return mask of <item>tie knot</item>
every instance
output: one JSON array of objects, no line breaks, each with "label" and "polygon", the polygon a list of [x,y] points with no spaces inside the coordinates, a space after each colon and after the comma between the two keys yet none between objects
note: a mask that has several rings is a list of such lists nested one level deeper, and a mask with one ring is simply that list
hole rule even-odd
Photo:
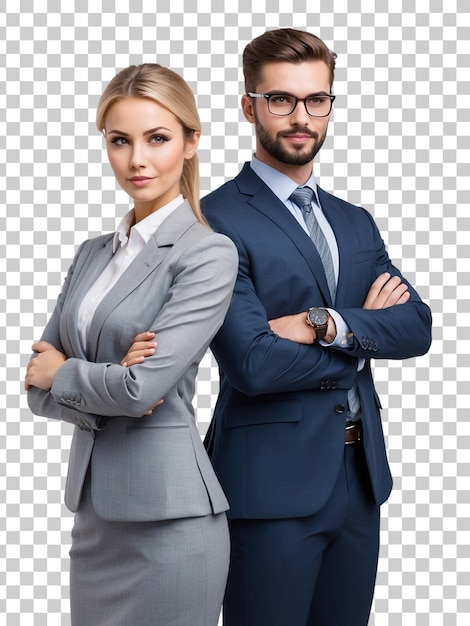
[{"label": "tie knot", "polygon": [[294,203],[298,205],[303,212],[311,210],[311,205],[314,194],[313,190],[310,187],[306,186],[304,187],[297,187],[294,191],[290,196],[290,198]]}]

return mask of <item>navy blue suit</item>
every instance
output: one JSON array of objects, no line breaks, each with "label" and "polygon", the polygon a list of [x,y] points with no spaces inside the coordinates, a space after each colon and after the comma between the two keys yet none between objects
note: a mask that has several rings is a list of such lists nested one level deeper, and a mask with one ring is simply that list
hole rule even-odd
[{"label": "navy blue suit", "polygon": [[[231,305],[223,325],[210,346],[220,367],[220,391],[213,419],[205,443],[216,472],[230,504],[230,520],[289,520],[319,515],[334,490],[345,456],[344,433],[348,391],[356,381],[361,403],[365,465],[368,469],[370,498],[378,506],[388,498],[392,485],[380,417],[380,405],[371,374],[370,359],[403,359],[424,354],[431,343],[431,313],[410,284],[411,299],[405,304],[379,310],[363,310],[362,306],[373,281],[383,272],[401,276],[399,270],[392,265],[375,222],[369,213],[319,189],[320,203],[337,239],[340,265],[335,305],[331,303],[323,267],[313,243],[284,205],[247,164],[238,176],[203,199],[203,212],[213,228],[229,236],[237,246],[239,257],[239,272]],[[342,316],[353,334],[353,345],[348,349],[325,348],[318,344],[302,345],[279,337],[270,330],[268,320],[305,311],[312,306],[332,307]],[[263,626],[248,619],[225,623]],[[275,607],[270,626],[284,623],[281,618],[276,622]],[[365,366],[358,372],[359,358],[365,358]],[[294,620],[284,626],[303,626]]]}]

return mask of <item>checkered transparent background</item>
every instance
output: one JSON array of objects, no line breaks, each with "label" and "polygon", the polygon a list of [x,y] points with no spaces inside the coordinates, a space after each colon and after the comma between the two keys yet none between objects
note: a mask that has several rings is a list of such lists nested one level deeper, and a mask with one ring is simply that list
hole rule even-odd
[{"label": "checkered transparent background", "polygon": [[[470,504],[469,489],[470,311],[469,232],[470,89],[469,78],[470,4],[465,0],[383,0],[256,0],[200,0],[68,0],[0,0],[0,575],[0,622],[9,626],[68,625],[68,555],[72,517],[62,503],[71,431],[70,426],[31,416],[21,384],[32,341],[38,338],[52,309],[77,245],[86,238],[111,230],[129,207],[127,196],[117,189],[94,123],[95,106],[104,86],[118,70],[133,63],[156,61],[182,73],[196,93],[204,130],[200,151],[203,194],[234,176],[253,149],[252,129],[239,112],[239,100],[243,89],[240,54],[247,42],[267,29],[291,26],[319,34],[338,55],[335,89],[337,98],[327,140],[314,169],[322,187],[367,208],[374,214],[392,257],[431,306],[434,318],[434,342],[429,354],[416,360],[377,363],[375,369],[395,487],[389,502],[383,507],[382,548],[371,625],[463,626],[470,623]],[[195,403],[202,434],[206,430],[217,393],[217,368],[208,352],[201,366]]]}]

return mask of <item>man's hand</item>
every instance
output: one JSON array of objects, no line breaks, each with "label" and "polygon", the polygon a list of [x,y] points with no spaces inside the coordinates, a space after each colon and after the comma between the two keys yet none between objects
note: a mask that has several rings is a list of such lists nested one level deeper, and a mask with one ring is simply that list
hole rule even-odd
[{"label": "man's hand", "polygon": [[407,285],[401,281],[400,277],[396,276],[391,277],[390,273],[383,273],[372,283],[362,309],[382,309],[397,305],[406,303],[410,297]]},{"label": "man's hand", "polygon": [[157,344],[154,340],[155,332],[147,331],[136,336],[133,343],[129,349],[127,354],[122,360],[120,364],[121,366],[126,367],[142,363],[146,358],[152,356],[155,352]]},{"label": "man's hand", "polygon": [[294,342],[304,344],[313,344],[316,338],[315,330],[306,323],[306,313],[301,313],[299,314],[289,315],[278,318],[269,321],[269,325],[275,334],[285,339],[288,339]]},{"label": "man's hand", "polygon": [[[383,273],[374,281],[370,288],[363,306],[364,309],[382,309],[397,305],[406,303],[410,297],[407,285],[397,276],[392,276],[388,273]],[[270,320],[269,325],[272,331],[277,335],[285,339],[302,344],[313,344],[316,339],[316,334],[314,329],[306,323],[307,312],[297,314],[284,316],[276,319]],[[328,329],[324,339],[325,343],[330,343],[336,338],[336,326],[331,314],[328,321]]]},{"label": "man's hand", "polygon": [[32,345],[32,350],[38,354],[32,358],[28,364],[25,379],[25,390],[28,391],[31,386],[35,386],[44,390],[49,390],[52,386],[57,372],[66,360],[66,356],[55,348],[52,344],[44,341],[40,341]]},{"label": "man's hand", "polygon": [[[298,314],[284,316],[276,319],[270,320],[269,325],[272,331],[279,336],[297,343],[304,344],[313,344],[316,339],[315,329],[306,323],[307,312],[303,312]],[[327,335],[323,338],[327,343],[331,343],[334,339],[336,335],[336,327],[333,318],[329,315]]]}]

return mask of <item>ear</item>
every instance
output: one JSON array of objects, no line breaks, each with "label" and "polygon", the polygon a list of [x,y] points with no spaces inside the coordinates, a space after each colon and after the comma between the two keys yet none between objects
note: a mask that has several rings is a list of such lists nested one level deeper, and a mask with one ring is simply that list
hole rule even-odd
[{"label": "ear", "polygon": [[244,94],[241,99],[241,105],[243,113],[245,117],[252,125],[255,121],[254,110],[254,99]]},{"label": "ear", "polygon": [[184,154],[184,158],[188,160],[192,158],[196,152],[198,147],[199,140],[201,135],[201,132],[197,130],[194,130],[191,137],[185,141]]}]

